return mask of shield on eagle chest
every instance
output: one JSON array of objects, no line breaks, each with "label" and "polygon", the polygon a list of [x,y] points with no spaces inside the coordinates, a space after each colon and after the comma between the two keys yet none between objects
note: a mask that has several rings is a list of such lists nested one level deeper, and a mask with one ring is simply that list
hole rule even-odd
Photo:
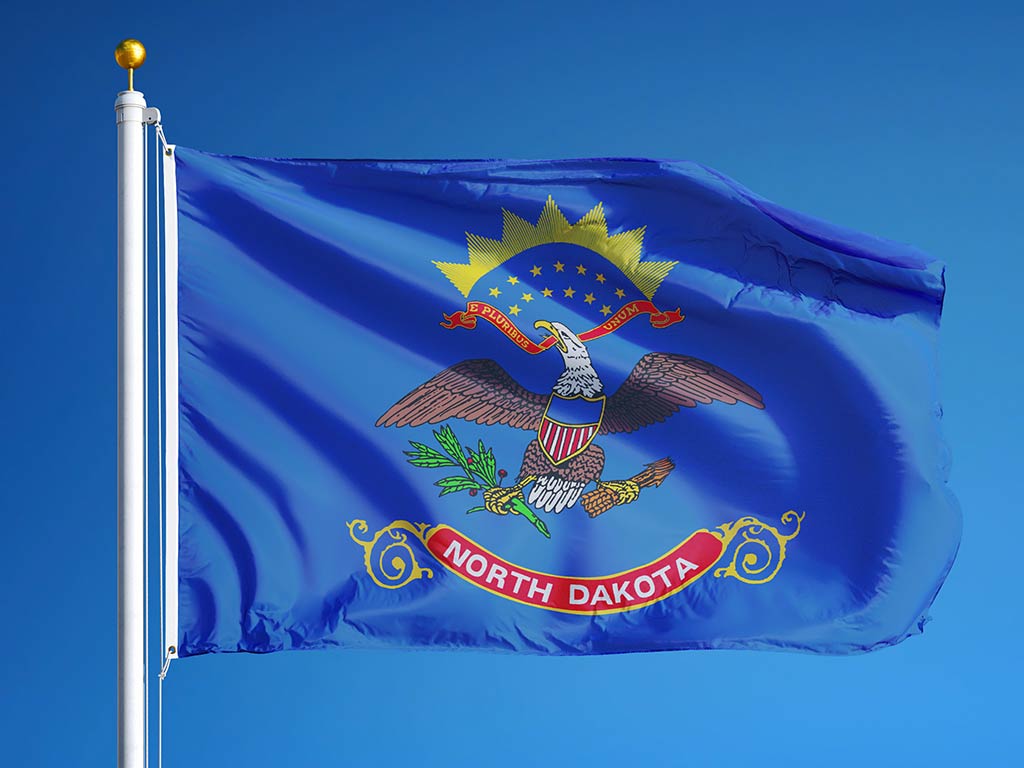
[{"label": "shield on eagle chest", "polygon": [[578,396],[567,399],[553,392],[548,403],[538,431],[539,442],[545,455],[555,464],[559,464],[583,452],[590,445],[597,433],[602,421],[606,399],[605,395],[595,398]]}]

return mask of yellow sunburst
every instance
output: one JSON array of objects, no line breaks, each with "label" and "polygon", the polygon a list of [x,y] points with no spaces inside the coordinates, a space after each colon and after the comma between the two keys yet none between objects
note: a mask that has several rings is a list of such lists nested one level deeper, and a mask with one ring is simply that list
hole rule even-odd
[{"label": "yellow sunburst", "polygon": [[678,262],[674,261],[641,261],[645,226],[609,236],[602,204],[598,204],[574,224],[570,224],[550,195],[535,226],[503,208],[503,232],[500,240],[483,237],[467,232],[468,263],[432,262],[461,293],[467,297],[476,283],[486,274],[527,249],[548,243],[566,243],[580,246],[600,255],[618,268],[646,298],[651,299],[661,283]]}]

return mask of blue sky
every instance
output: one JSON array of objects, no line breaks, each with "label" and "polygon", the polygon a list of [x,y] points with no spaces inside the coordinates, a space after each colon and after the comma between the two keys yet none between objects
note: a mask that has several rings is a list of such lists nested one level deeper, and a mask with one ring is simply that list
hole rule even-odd
[{"label": "blue sky", "polygon": [[4,147],[0,324],[3,343],[0,472],[5,534],[0,540],[5,633],[0,652],[0,742],[9,765],[110,765],[115,739],[116,270],[114,97],[125,81],[111,54],[119,38],[136,35],[150,50],[137,84],[161,111],[171,141],[211,151],[268,156],[488,157],[645,156],[699,160],[787,207],[917,246],[948,263],[948,289],[942,344],[945,432],[953,452],[952,485],[965,511],[963,547],[923,635],[873,655],[843,658],[764,653],[710,652],[565,659],[438,653],[317,652],[195,658],[173,665],[166,692],[166,765],[667,765],[1008,765],[1022,675],[1016,643],[1023,629],[1015,568],[1021,541],[1018,384],[1022,371],[1018,290],[1024,278],[1020,175],[1024,167],[1024,75],[1019,58],[1024,12],[1011,3],[859,3],[855,9],[823,10],[821,3],[514,3],[269,4],[24,4],[5,10],[6,42],[0,50],[7,113],[0,126]]}]

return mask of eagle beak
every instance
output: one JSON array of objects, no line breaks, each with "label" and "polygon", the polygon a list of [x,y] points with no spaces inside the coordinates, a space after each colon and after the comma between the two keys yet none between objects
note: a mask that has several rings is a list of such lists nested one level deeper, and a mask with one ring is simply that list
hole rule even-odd
[{"label": "eagle beak", "polygon": [[567,347],[557,330],[549,321],[539,320],[534,323],[534,329],[542,329],[546,331],[554,338],[559,349],[563,352],[567,352]]}]

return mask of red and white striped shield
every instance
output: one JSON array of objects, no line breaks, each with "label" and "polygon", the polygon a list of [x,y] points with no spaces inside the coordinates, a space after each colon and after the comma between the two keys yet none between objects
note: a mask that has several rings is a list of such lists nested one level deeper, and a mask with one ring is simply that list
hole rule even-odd
[{"label": "red and white striped shield", "polygon": [[580,396],[572,398],[565,398],[553,393],[550,398],[538,431],[539,442],[546,456],[555,464],[561,463],[581,453],[590,445],[597,433],[603,417],[605,397],[587,398]]}]

